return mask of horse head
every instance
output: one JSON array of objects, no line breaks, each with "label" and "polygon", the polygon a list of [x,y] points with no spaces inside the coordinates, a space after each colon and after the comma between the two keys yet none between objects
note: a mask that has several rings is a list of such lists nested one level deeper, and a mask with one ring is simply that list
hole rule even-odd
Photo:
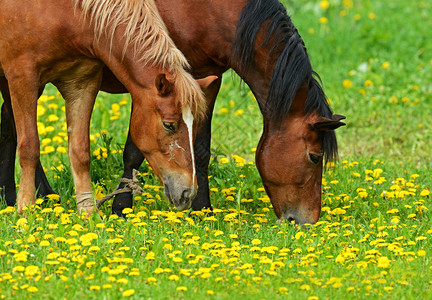
[{"label": "horse head", "polygon": [[[182,93],[177,90],[178,81],[173,76],[160,73],[156,77],[153,87],[135,99],[131,119],[130,130],[132,139],[143,154],[158,177],[163,184],[165,197],[180,210],[188,209],[197,192],[197,185],[193,145],[194,135],[193,126],[195,114],[188,105],[183,103],[179,97]],[[201,88],[205,88],[215,79],[214,75],[203,79],[196,80],[195,84]]]},{"label": "horse head", "polygon": [[261,175],[265,189],[271,200],[275,213],[280,220],[294,221],[298,224],[315,223],[319,220],[321,208],[321,191],[323,163],[327,159],[333,159],[337,154],[337,146],[334,130],[346,124],[340,121],[346,117],[339,115],[334,115],[325,118],[316,108],[310,112],[305,110],[305,106],[308,90],[304,84],[297,93],[290,110],[288,117],[283,120],[274,122],[269,121],[264,126],[264,131],[257,149],[256,160],[258,169]]}]

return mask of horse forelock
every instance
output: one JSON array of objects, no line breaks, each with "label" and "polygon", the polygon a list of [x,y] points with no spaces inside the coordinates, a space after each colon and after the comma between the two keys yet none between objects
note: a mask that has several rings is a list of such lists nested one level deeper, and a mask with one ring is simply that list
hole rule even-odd
[{"label": "horse forelock", "polygon": [[177,95],[181,102],[182,107],[188,105],[196,118],[201,118],[206,110],[205,100],[199,86],[188,72],[190,66],[186,58],[183,54],[176,46],[170,37],[167,28],[160,15],[154,0],[75,0],[75,7],[81,9],[83,13],[83,17],[88,19],[91,24],[93,24],[96,39],[103,37],[107,38],[112,47],[115,32],[121,24],[125,29],[123,34],[124,42],[123,56],[128,46],[133,46],[135,55],[139,57],[139,60],[147,64],[160,67],[170,73],[175,79],[174,83]]},{"label": "horse forelock", "polygon": [[174,81],[177,97],[181,101],[181,105],[184,109],[184,107],[189,106],[196,121],[201,121],[205,116],[207,109],[207,103],[203,92],[200,87],[198,83],[189,73],[183,74],[174,73]]},{"label": "horse forelock", "polygon": [[[293,101],[299,88],[306,81],[308,85],[308,94],[305,107],[308,115],[314,112],[321,116],[331,118],[332,114],[321,85],[314,77],[320,78],[313,70],[303,41],[287,13],[285,7],[277,0],[250,0],[242,10],[238,22],[233,46],[232,61],[237,63],[241,74],[247,74],[249,68],[254,62],[255,40],[262,26],[266,26],[267,37],[261,45],[266,44],[270,49],[267,58],[267,66],[275,61],[269,85],[268,94],[265,100],[263,114],[277,122],[281,122],[288,116]],[[333,131],[323,132],[323,149],[326,161],[335,159],[338,155],[336,137]],[[273,45],[267,45],[271,41]]]}]

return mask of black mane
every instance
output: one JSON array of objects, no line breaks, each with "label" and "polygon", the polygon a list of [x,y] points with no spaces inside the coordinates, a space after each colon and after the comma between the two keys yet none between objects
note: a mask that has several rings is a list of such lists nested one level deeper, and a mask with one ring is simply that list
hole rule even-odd
[{"label": "black mane", "polygon": [[[267,64],[274,63],[272,76],[270,80],[269,89],[263,113],[268,117],[280,122],[287,117],[294,98],[300,86],[306,81],[308,85],[308,94],[306,104],[306,112],[309,114],[315,111],[321,116],[331,118],[332,114],[319,80],[319,76],[313,71],[304,43],[296,28],[287,14],[285,7],[277,0],[250,0],[242,11],[237,26],[232,57],[237,64],[241,73],[246,74],[250,66],[254,61],[254,50],[255,40],[258,32],[265,22],[267,37],[261,45],[272,43],[267,58]],[[334,131],[325,131],[323,135],[323,148],[326,160],[336,159],[337,154],[337,143]]]}]

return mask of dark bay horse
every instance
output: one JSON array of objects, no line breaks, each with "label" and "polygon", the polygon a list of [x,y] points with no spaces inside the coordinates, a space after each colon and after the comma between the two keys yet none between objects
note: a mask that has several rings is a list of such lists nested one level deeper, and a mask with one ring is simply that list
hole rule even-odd
[{"label": "dark bay horse", "polygon": [[[321,207],[321,183],[323,159],[331,160],[337,156],[337,146],[335,134],[333,130],[345,124],[339,121],[344,117],[332,114],[320,85],[315,78],[305,46],[283,5],[276,0],[243,0],[217,1],[197,0],[193,1],[181,0],[155,0],[160,13],[177,47],[184,53],[192,67],[192,73],[197,79],[214,73],[220,77],[205,90],[208,107],[208,112],[198,131],[194,146],[198,184],[198,193],[192,204],[192,208],[196,210],[211,206],[209,197],[208,176],[208,164],[210,156],[210,146],[211,118],[216,97],[220,87],[222,73],[231,68],[235,70],[251,89],[257,100],[264,119],[264,130],[257,148],[256,161],[264,186],[271,200],[277,217],[281,219],[294,220],[299,224],[314,223],[318,220]],[[131,179],[133,167],[138,169],[144,158],[133,143],[129,134],[124,154],[125,170],[123,176]],[[125,92],[124,88],[115,78],[108,69],[104,69],[102,84],[102,90],[114,93]],[[123,208],[132,206],[132,195],[124,193],[117,196],[113,204],[113,212],[120,214]],[[0,170],[0,184],[10,182],[14,177]],[[50,192],[46,180],[37,183],[41,191]],[[2,121],[9,114],[3,109]],[[1,156],[5,162],[5,156]]]},{"label": "dark bay horse", "polygon": [[[35,172],[39,159],[39,141],[36,123],[37,100],[41,90],[47,82],[52,82],[62,94],[65,100],[70,162],[76,191],[78,212],[84,211],[90,215],[94,209],[94,202],[91,191],[90,168],[89,123],[96,95],[100,88],[103,66],[107,66],[121,83],[131,94],[134,107],[130,124],[130,135],[141,154],[145,156],[160,179],[169,190],[168,197],[180,209],[188,208],[196,193],[197,185],[193,152],[192,128],[194,117],[203,117],[206,105],[200,86],[186,70],[189,66],[186,59],[170,38],[153,0],[66,0],[24,1],[0,0],[0,79],[3,93],[7,84],[10,96],[5,97],[5,106],[9,113],[13,107],[19,160],[22,171],[17,200],[18,212],[22,213],[25,206],[34,203],[35,187]],[[205,79],[203,85],[209,84]]]}]

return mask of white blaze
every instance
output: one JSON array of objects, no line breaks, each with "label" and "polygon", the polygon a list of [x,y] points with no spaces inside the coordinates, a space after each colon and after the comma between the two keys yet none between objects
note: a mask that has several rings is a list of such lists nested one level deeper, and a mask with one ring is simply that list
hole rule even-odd
[{"label": "white blaze", "polygon": [[183,120],[185,123],[188,129],[190,145],[191,152],[191,156],[193,171],[193,185],[195,182],[195,170],[194,151],[192,138],[193,132],[193,119],[194,119],[189,106],[186,106],[184,109],[182,114]]}]

